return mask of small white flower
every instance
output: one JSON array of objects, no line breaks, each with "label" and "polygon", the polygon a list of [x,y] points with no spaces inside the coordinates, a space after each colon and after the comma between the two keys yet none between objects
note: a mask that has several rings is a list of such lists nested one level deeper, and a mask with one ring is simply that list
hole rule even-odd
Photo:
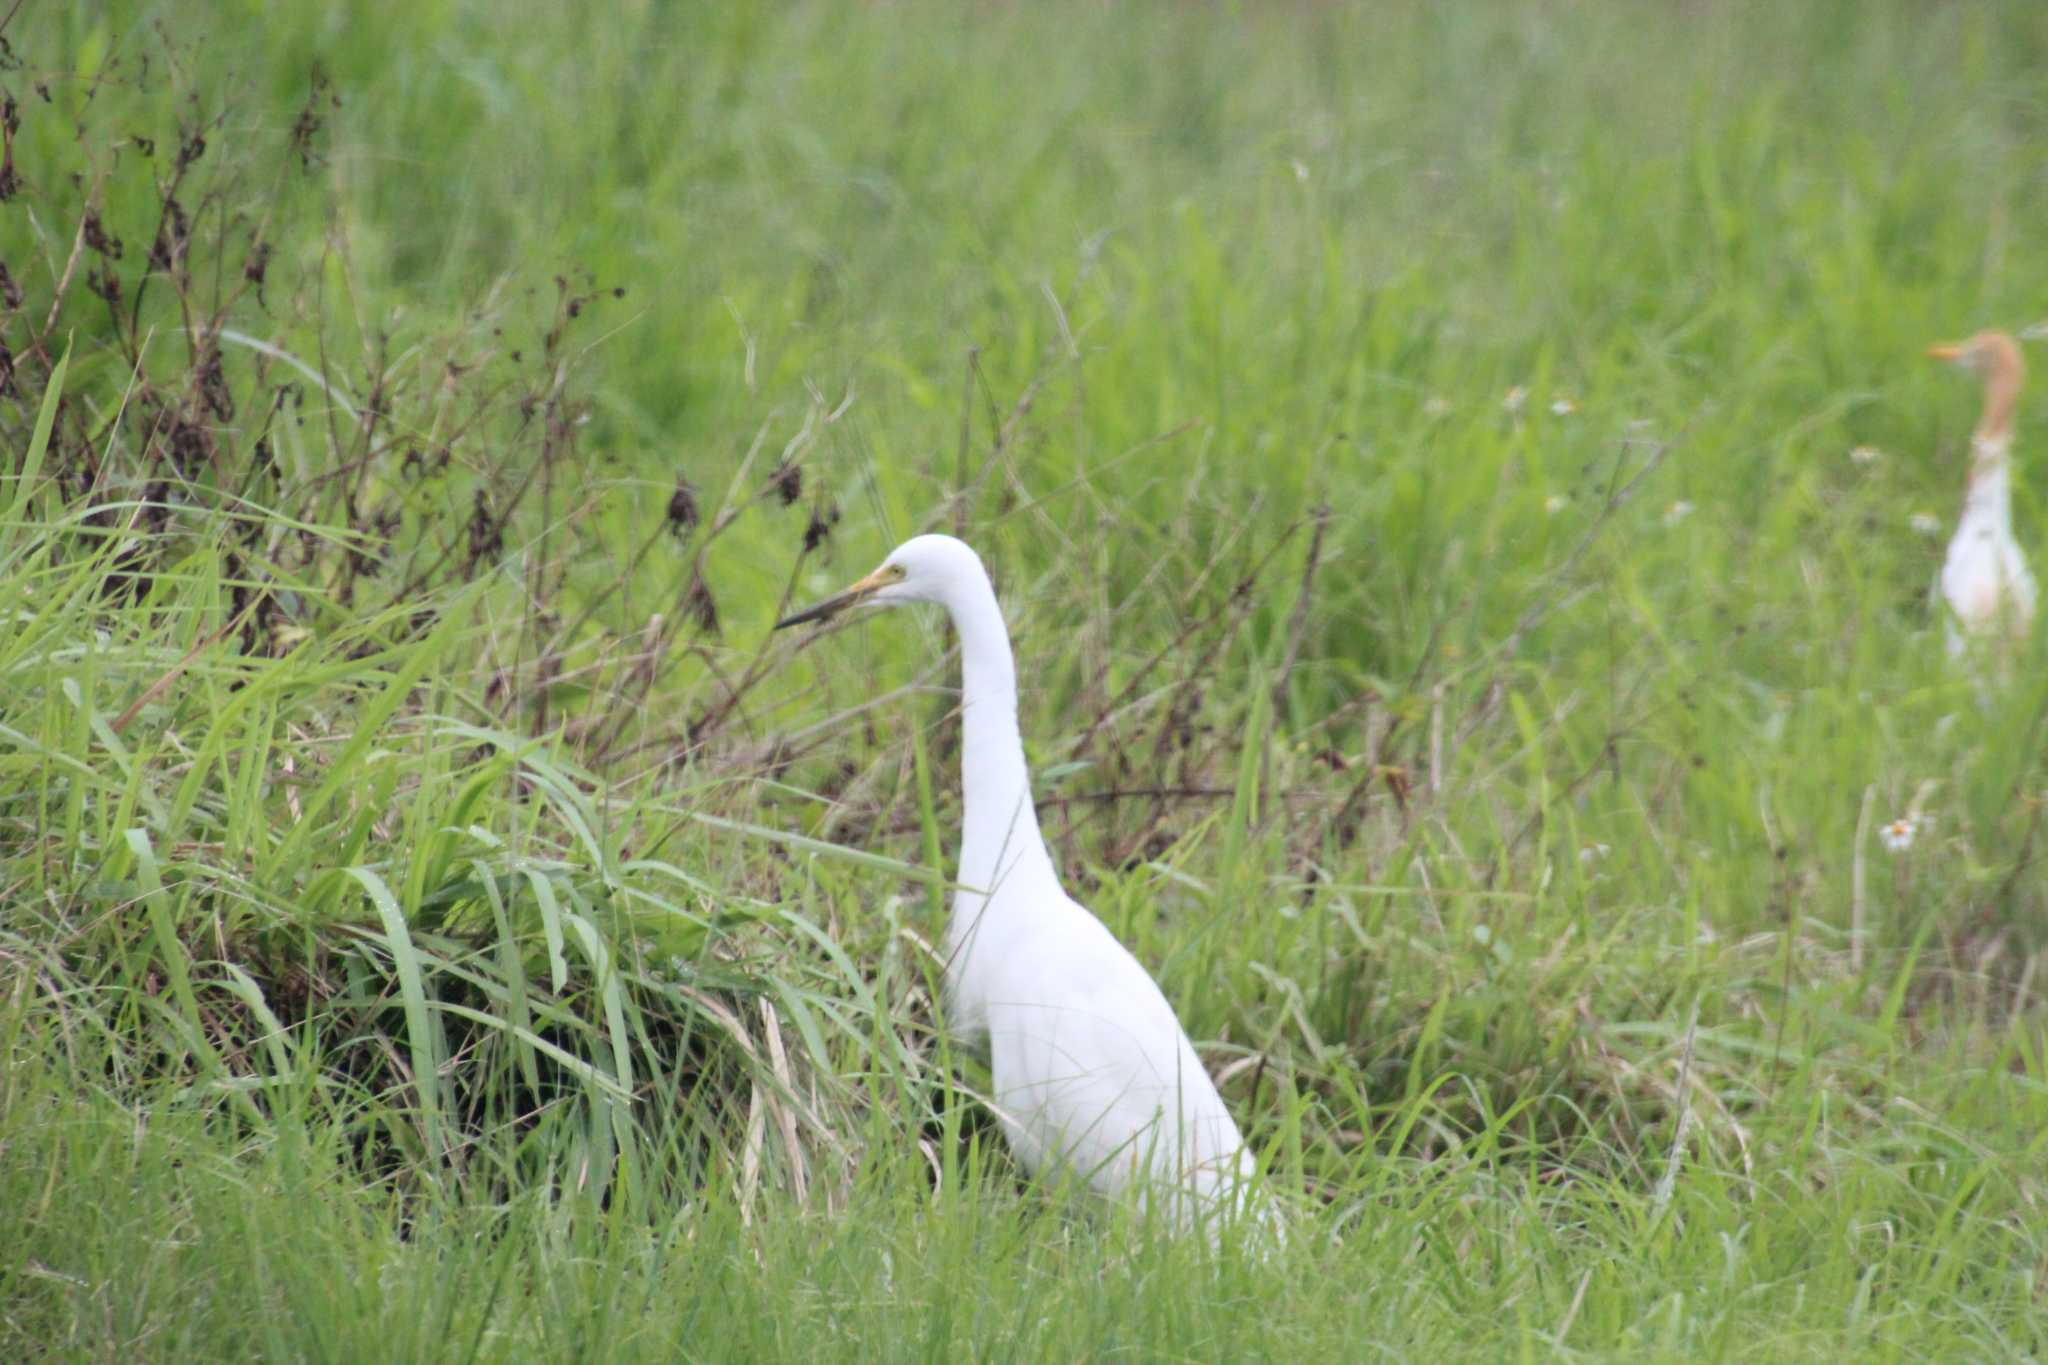
[{"label": "small white flower", "polygon": [[1547,514],[1555,515],[1563,511],[1569,504],[1569,496],[1562,494],[1553,494],[1545,499],[1544,508]]},{"label": "small white flower", "polygon": [[1310,178],[1310,169],[1304,162],[1298,159],[1293,159],[1290,164],[1297,181],[1305,184]]},{"label": "small white flower", "polygon": [[1503,408],[1511,415],[1519,416],[1525,407],[1528,395],[1525,386],[1515,385],[1506,392],[1503,399]]},{"label": "small white flower", "polygon": [[1567,395],[1555,395],[1550,405],[1550,410],[1553,415],[1561,417],[1572,415],[1578,411],[1578,403]]},{"label": "small white flower", "polygon": [[1918,831],[1920,822],[1916,817],[1910,815],[1897,818],[1880,828],[1879,837],[1887,851],[1896,854],[1904,852],[1910,848]]},{"label": "small white flower", "polygon": [[1849,458],[1853,463],[1862,466],[1868,466],[1877,462],[1882,456],[1883,452],[1874,446],[1866,444],[1854,446],[1848,453]]},{"label": "small white flower", "polygon": [[1665,511],[1662,522],[1668,527],[1675,526],[1691,515],[1695,509],[1694,504],[1686,500],[1678,500],[1670,504]]},{"label": "small white flower", "polygon": [[1432,395],[1425,400],[1422,406],[1422,410],[1425,415],[1432,418],[1440,418],[1449,414],[1453,410],[1449,401],[1438,395]]},{"label": "small white flower", "polygon": [[1606,859],[1611,853],[1611,845],[1596,842],[1583,846],[1579,851],[1578,856],[1582,865],[1589,865],[1596,861]]},{"label": "small white flower", "polygon": [[1910,529],[1919,534],[1931,537],[1939,535],[1942,529],[1942,522],[1937,516],[1923,512],[1916,512],[1909,517],[1908,522]]}]

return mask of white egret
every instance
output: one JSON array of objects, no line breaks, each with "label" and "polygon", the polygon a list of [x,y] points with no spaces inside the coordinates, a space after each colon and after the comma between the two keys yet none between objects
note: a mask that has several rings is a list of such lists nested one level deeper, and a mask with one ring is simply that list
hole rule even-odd
[{"label": "white egret", "polygon": [[836,595],[777,624],[779,628],[827,618],[854,605],[938,604],[949,613],[961,645],[963,830],[956,891],[946,934],[949,1018],[973,1040],[986,1042],[999,1121],[1012,1151],[1033,1174],[1072,1173],[1105,1195],[1129,1190],[1182,1225],[1243,1207],[1255,1163],[1179,1021],[1151,975],[1091,912],[1065,894],[1039,829],[1018,723],[1016,670],[1009,637],[988,575],[972,548],[948,535],[919,535],[896,548],[877,570]]},{"label": "white egret", "polygon": [[2036,584],[2011,528],[2010,456],[2016,407],[2024,376],[2024,365],[2017,342],[2004,332],[1986,331],[1960,343],[1932,346],[1926,354],[1984,376],[1983,409],[1971,440],[1971,459],[1963,508],[1939,577],[1939,590],[1951,613],[1946,630],[1950,656],[1961,657],[1971,639],[1988,640],[2003,648],[2027,635],[2036,609]]}]

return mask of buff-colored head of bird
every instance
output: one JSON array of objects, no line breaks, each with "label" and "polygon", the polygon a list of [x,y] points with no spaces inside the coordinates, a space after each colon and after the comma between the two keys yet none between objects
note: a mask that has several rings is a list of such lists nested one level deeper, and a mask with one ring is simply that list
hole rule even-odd
[{"label": "buff-colored head of bird", "polygon": [[1987,455],[2002,457],[2013,436],[2018,399],[2026,370],[2018,342],[2008,332],[1983,331],[1962,342],[1940,344],[1929,348],[1926,355],[1981,376],[1983,383],[1983,407],[1973,437],[1973,449],[1980,459]]},{"label": "buff-colored head of bird", "polygon": [[1927,356],[1988,377],[2002,375],[2017,378],[2024,373],[2024,363],[2018,342],[2009,333],[1989,329],[1963,341],[1937,344],[1926,349]]}]

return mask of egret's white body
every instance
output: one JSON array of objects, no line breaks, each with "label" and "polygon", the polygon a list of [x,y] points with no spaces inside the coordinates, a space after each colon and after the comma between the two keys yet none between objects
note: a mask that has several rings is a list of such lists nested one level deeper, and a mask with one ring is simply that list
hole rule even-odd
[{"label": "egret's white body", "polygon": [[961,646],[963,831],[956,892],[946,933],[948,1011],[954,1024],[987,1046],[998,1118],[1013,1153],[1034,1174],[1071,1173],[1106,1195],[1130,1189],[1147,1202],[1160,1201],[1180,1225],[1213,1212],[1240,1207],[1255,1166],[1230,1115],[1156,981],[1095,916],[1063,892],[1037,821],[1018,724],[1016,671],[1010,641],[990,580],[974,550],[953,537],[925,534],[904,543],[875,572],[840,595],[783,623],[820,618],[856,603],[932,602],[947,609]]},{"label": "egret's white body", "polygon": [[1971,463],[1962,511],[1938,580],[1939,594],[1947,609],[1947,645],[1952,658],[1964,656],[1975,640],[2005,648],[2028,634],[2036,610],[2037,586],[2012,530],[2010,460],[2016,405],[2025,370],[2017,343],[2009,335],[1989,331],[1963,343],[1933,347],[1929,354],[1984,375],[1984,407],[1971,441]]}]

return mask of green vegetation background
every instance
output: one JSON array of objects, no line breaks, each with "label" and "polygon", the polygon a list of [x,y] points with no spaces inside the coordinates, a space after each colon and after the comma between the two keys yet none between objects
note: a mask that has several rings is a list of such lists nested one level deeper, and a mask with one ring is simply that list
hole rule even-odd
[{"label": "green vegetation background", "polygon": [[[1928,342],[2048,315],[2048,11],[2034,3],[1817,3],[556,5],[27,4],[6,21],[0,635],[0,1336],[10,1356],[141,1359],[1337,1358],[2025,1359],[2044,1351],[2043,715],[2040,644],[1982,687],[1946,663],[1926,595],[1955,506],[1975,393],[1919,356]],[[957,793],[944,623],[900,614],[797,640],[767,627],[922,528],[957,529],[984,553],[1012,619],[1046,824],[1071,885],[1156,972],[1292,1208],[1298,1234],[1270,1261],[1208,1250],[1019,1181],[931,1004]],[[2048,410],[2020,410],[2018,533],[2043,545],[2034,453]]]}]

